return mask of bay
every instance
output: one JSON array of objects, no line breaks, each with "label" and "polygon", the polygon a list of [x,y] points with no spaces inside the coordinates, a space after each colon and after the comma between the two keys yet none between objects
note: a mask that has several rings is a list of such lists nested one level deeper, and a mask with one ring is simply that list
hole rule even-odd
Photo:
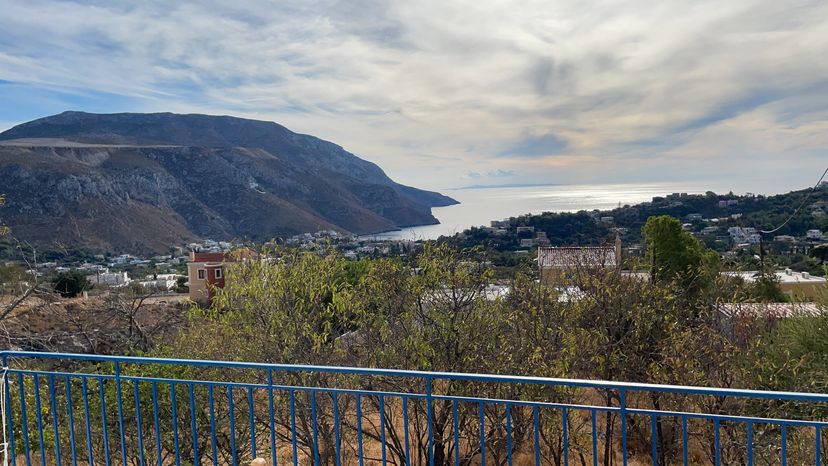
[{"label": "bay", "polygon": [[444,235],[449,236],[474,226],[488,226],[491,221],[526,214],[536,214],[549,211],[556,212],[572,212],[597,209],[602,210],[615,208],[621,205],[650,201],[653,197],[678,192],[698,194],[708,191],[712,187],[686,183],[648,183],[642,184],[570,185],[465,188],[443,191],[461,204],[431,209],[433,214],[441,224],[420,226],[365,236],[369,238],[399,240],[435,239]]}]

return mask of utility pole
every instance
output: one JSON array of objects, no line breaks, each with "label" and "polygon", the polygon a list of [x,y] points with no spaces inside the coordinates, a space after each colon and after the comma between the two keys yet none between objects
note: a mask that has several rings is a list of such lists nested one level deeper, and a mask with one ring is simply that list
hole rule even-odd
[{"label": "utility pole", "polygon": [[764,241],[764,237],[762,233],[760,233],[760,279],[764,281],[765,277],[765,258]]}]

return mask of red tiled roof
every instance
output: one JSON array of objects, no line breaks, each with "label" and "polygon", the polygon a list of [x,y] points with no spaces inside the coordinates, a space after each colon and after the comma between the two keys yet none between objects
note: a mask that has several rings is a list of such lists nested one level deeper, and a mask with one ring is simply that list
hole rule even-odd
[{"label": "red tiled roof", "polygon": [[617,265],[615,247],[541,247],[538,251],[538,263],[540,267],[557,268],[568,268],[581,266],[596,267],[614,267]]},{"label": "red tiled roof", "polygon": [[190,262],[210,262],[214,263],[227,262],[238,262],[250,259],[254,259],[258,257],[258,253],[248,248],[240,248],[226,253],[216,252],[191,252]]}]

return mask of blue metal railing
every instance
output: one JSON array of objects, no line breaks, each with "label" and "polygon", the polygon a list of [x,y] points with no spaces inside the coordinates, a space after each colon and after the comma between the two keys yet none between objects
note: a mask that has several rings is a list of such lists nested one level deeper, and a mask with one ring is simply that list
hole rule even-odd
[{"label": "blue metal railing", "polygon": [[80,465],[127,466],[238,465],[257,457],[267,458],[273,466],[281,464],[345,465],[390,464],[406,466],[556,464],[659,464],[823,464],[823,428],[827,426],[828,394],[760,391],[532,377],[378,369],[6,351],[2,353],[6,431],[10,463],[14,466]]}]

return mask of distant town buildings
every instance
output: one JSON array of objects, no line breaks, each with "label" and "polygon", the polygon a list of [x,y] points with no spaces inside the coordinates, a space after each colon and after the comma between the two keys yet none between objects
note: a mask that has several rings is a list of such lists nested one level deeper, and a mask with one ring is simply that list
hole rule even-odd
[{"label": "distant town buildings", "polygon": [[537,246],[538,242],[536,238],[524,238],[519,240],[519,246],[523,248],[524,247],[532,247]]},{"label": "distant town buildings", "polygon": [[131,280],[128,276],[127,272],[110,272],[107,268],[105,271],[90,275],[86,278],[93,284],[98,285],[103,285],[117,287],[129,284]]},{"label": "distant town buildings", "polygon": [[719,227],[714,225],[715,226],[709,226],[705,227],[701,230],[701,234],[704,235],[713,235],[719,232]]},{"label": "distant town buildings", "polygon": [[754,227],[741,227],[736,226],[728,228],[728,233],[734,243],[741,244],[741,243],[758,244],[761,240],[761,236]]},{"label": "distant town buildings", "polygon": [[790,235],[777,235],[773,237],[773,241],[775,242],[790,243],[794,243],[796,240],[796,238]]},{"label": "distant town buildings", "polygon": [[816,241],[822,241],[825,236],[822,231],[815,229],[811,229],[806,232],[806,238],[807,240]]}]

